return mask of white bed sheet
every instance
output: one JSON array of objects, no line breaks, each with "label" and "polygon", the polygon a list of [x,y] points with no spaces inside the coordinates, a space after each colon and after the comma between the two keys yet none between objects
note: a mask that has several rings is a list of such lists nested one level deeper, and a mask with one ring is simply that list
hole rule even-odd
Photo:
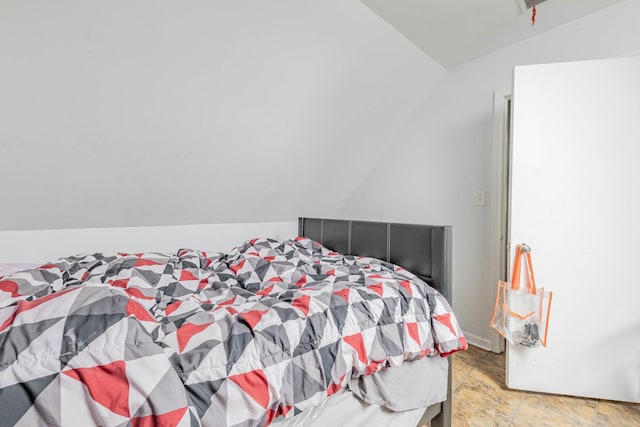
[{"label": "white bed sheet", "polygon": [[427,357],[414,361],[406,362],[398,368],[389,368],[368,376],[359,377],[351,380],[348,388],[362,400],[370,404],[375,404],[383,406],[393,411],[404,411],[419,408],[424,408],[432,404],[446,400],[447,395],[448,359],[437,356]]},{"label": "white bed sheet", "polygon": [[[399,368],[390,368],[384,371],[384,378],[370,378],[367,387],[368,392],[364,396],[361,388],[354,386],[355,392],[346,389],[332,396],[320,405],[289,419],[278,418],[271,424],[275,427],[325,427],[329,426],[374,427],[417,426],[428,406],[446,400],[447,389],[448,359],[436,356],[425,358],[415,362],[407,362]],[[392,408],[415,407],[419,401],[424,404],[414,409],[395,411],[386,407],[388,402]],[[361,395],[370,402],[377,402],[382,404],[367,403],[357,396]],[[374,390],[377,386],[382,388]],[[409,402],[403,401],[409,398]]]},{"label": "white bed sheet", "polygon": [[317,427],[338,426],[361,427],[388,427],[405,426],[409,427],[416,426],[426,409],[422,408],[400,412],[393,412],[381,406],[368,404],[359,399],[351,392],[345,389],[329,398],[320,406],[304,412],[290,419],[277,419],[271,425],[275,427]]}]

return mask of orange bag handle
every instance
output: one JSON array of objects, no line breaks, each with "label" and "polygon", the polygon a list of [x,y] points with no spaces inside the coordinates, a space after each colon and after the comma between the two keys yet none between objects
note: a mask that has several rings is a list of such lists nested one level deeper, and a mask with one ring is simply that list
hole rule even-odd
[{"label": "orange bag handle", "polygon": [[511,286],[513,290],[517,290],[520,288],[521,270],[521,259],[524,254],[527,271],[527,291],[535,296],[537,293],[531,258],[530,249],[527,245],[521,244],[516,245],[516,250],[511,281]]},{"label": "orange bag handle", "polygon": [[535,279],[532,264],[531,258],[531,254],[532,253],[528,252],[525,254],[527,265],[527,269],[528,277],[527,286],[528,290],[532,295],[536,295],[537,293],[537,288],[535,283]]},{"label": "orange bag handle", "polygon": [[[547,339],[549,327],[549,322],[553,293],[549,291],[548,296],[549,294],[546,310],[547,308],[547,314],[545,324],[545,328],[544,330],[545,332],[543,340],[541,340],[543,346],[546,347],[547,345]],[[542,308],[543,298],[541,298],[540,301],[540,310],[539,308],[540,316],[540,322],[542,325],[542,312],[543,314]]]},{"label": "orange bag handle", "polygon": [[511,283],[512,289],[519,289],[520,283],[520,268],[522,253],[522,249],[520,243],[516,247],[513,266],[511,279]]}]

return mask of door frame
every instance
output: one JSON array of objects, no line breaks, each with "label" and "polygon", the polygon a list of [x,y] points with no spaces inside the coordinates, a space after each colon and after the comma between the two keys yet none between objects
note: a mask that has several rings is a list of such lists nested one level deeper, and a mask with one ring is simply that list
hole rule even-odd
[{"label": "door frame", "polygon": [[[508,263],[510,246],[509,238],[510,192],[511,135],[510,122],[511,124],[512,108],[508,108],[512,98],[512,88],[505,88],[494,92],[493,103],[493,128],[492,191],[493,196],[492,207],[490,279],[489,289],[492,303],[495,299],[496,291],[496,286],[499,280],[505,280],[510,271]],[[491,329],[490,342],[490,351],[501,354],[505,349],[505,340],[495,330]]]}]

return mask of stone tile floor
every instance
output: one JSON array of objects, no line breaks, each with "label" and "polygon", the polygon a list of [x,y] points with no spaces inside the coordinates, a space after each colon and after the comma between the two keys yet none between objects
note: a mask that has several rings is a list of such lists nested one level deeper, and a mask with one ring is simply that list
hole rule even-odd
[{"label": "stone tile floor", "polygon": [[505,385],[505,353],[499,355],[470,346],[468,351],[454,354],[453,359],[453,426],[548,426],[552,427],[565,426],[607,426],[620,427],[627,426],[640,427],[640,404],[636,404],[545,394],[532,393],[508,389]]}]

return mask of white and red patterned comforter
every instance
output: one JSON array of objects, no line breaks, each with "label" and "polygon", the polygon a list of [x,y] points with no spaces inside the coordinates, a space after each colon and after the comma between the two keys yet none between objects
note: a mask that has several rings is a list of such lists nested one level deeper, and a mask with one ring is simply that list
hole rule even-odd
[{"label": "white and red patterned comforter", "polygon": [[403,268],[372,258],[345,256],[331,251],[304,237],[282,242],[269,239],[255,239],[225,254],[180,249],[176,254],[158,253],[74,256],[0,279],[0,425],[197,426],[266,426],[277,416],[289,417],[318,404],[347,384],[349,377],[365,375],[421,357],[448,354],[466,348],[466,342],[445,298]]}]

